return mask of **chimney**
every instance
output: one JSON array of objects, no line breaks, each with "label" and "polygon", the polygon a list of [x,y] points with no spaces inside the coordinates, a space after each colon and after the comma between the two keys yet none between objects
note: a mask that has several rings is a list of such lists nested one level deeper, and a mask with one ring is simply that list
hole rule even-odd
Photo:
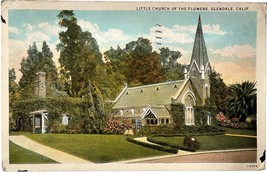
[{"label": "chimney", "polygon": [[44,72],[38,72],[37,74],[36,72],[37,77],[36,86],[36,98],[45,98],[46,96],[46,83],[45,79],[46,73]]}]

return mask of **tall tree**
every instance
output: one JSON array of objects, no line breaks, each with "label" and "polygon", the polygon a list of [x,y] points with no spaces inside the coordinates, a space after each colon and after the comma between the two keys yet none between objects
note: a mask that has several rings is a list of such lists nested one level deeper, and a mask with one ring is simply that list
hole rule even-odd
[{"label": "tall tree", "polygon": [[184,66],[178,63],[177,60],[182,56],[181,52],[177,51],[173,51],[171,50],[167,47],[162,47],[164,48],[160,48],[160,60],[161,64],[163,67],[166,77],[167,80],[174,80],[183,79],[184,77],[183,71],[184,67]]},{"label": "tall tree", "polygon": [[234,94],[234,98],[230,100],[230,102],[229,106],[230,110],[233,114],[235,117],[239,118],[239,121],[245,121],[248,116],[255,115],[256,117],[257,98],[257,89],[255,88],[256,84],[256,82],[252,82],[246,81],[240,84],[234,84],[230,86],[231,91],[232,90]]},{"label": "tall tree", "polygon": [[50,49],[46,42],[44,40],[42,47],[42,52],[38,51],[35,41],[31,47],[30,45],[27,51],[28,56],[27,57],[22,59],[20,71],[22,72],[22,76],[20,80],[19,81],[19,88],[21,97],[25,99],[26,98],[34,98],[35,88],[36,73],[40,71],[45,72],[46,74],[46,78],[48,86],[48,90],[52,92],[53,89],[57,81],[57,70],[55,65],[53,61],[53,54]]},{"label": "tall tree", "polygon": [[215,71],[213,71],[210,75],[210,98],[208,99],[209,103],[209,104],[217,106],[216,107],[218,112],[222,112],[226,113],[226,112],[228,109],[228,104],[230,99],[232,99],[232,96],[233,94],[229,87],[226,85],[221,77],[221,74],[220,74]]},{"label": "tall tree", "polygon": [[96,67],[103,65],[102,56],[99,50],[96,40],[93,38],[91,33],[87,31],[83,32],[81,28],[78,24],[75,15],[72,10],[62,10],[58,15],[59,26],[66,30],[59,33],[59,38],[60,42],[57,46],[58,51],[60,51],[60,56],[59,60],[60,64],[60,71],[65,90],[70,96],[75,97],[81,97],[84,92],[86,85],[86,81],[90,80],[93,81],[97,79],[97,74],[100,74],[97,70],[102,69]]},{"label": "tall tree", "polygon": [[129,54],[130,58],[128,61],[129,70],[127,74],[126,73],[127,78],[127,82],[134,85],[145,84],[149,84],[154,83],[161,82],[165,80],[165,76],[160,64],[159,55],[154,51],[152,51],[152,47],[151,42],[147,39],[140,37],[137,41],[133,41],[127,44],[125,49],[128,54]]}]

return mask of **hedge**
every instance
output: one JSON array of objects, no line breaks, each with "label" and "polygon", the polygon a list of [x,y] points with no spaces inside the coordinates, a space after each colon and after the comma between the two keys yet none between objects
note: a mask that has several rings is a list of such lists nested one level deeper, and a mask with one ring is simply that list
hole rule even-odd
[{"label": "hedge", "polygon": [[167,146],[154,145],[154,144],[147,143],[135,140],[133,137],[127,137],[127,139],[128,141],[136,144],[139,145],[153,149],[162,151],[171,153],[176,154],[178,153],[178,150]]},{"label": "hedge", "polygon": [[[196,150],[196,149],[184,147],[182,146],[172,145],[164,142],[158,141],[154,138],[152,138],[156,136],[151,137],[153,136],[150,137],[147,137],[147,140],[150,142],[155,143],[160,145],[169,147],[174,148],[177,150],[182,150],[186,151],[195,152]],[[157,136],[159,136],[158,134]]]},{"label": "hedge", "polygon": [[165,135],[215,135],[222,134],[222,129],[221,131],[218,127],[211,125],[204,125],[186,126],[187,125],[179,126],[179,127],[174,124],[167,124],[169,125],[165,125],[149,126],[147,125],[142,128],[138,133],[140,135],[158,134]]}]

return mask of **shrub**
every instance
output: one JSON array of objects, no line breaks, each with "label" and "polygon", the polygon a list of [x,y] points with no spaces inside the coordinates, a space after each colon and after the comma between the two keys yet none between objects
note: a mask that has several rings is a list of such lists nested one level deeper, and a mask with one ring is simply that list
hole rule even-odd
[{"label": "shrub", "polygon": [[63,133],[67,132],[67,126],[62,124],[62,123],[58,121],[54,121],[50,127],[50,130],[48,130],[52,133]]},{"label": "shrub", "polygon": [[[154,136],[147,137],[147,140],[150,142],[158,144],[164,146],[166,146],[180,150],[188,151],[193,152],[197,151],[195,150],[197,149],[185,147],[184,146],[180,146],[161,141],[154,137],[173,137],[169,135],[152,135]],[[175,135],[178,136],[184,136],[182,135]]]},{"label": "shrub", "polygon": [[126,118],[117,118],[111,117],[106,123],[106,125],[104,131],[105,133],[112,134],[122,134],[127,130],[129,130],[134,127],[133,126],[130,120]]},{"label": "shrub", "polygon": [[155,134],[166,135],[211,135],[220,134],[222,133],[219,128],[215,127],[217,126],[208,125],[204,125],[188,126],[185,125],[178,127],[174,124],[170,124],[166,125],[150,126],[144,126],[138,133],[138,134],[143,135]]},{"label": "shrub", "polygon": [[178,153],[178,150],[167,146],[163,146],[152,144],[139,141],[138,141],[134,139],[132,138],[134,137],[127,137],[127,139],[128,141],[136,144],[139,145],[153,149],[154,149],[167,152],[175,154]]},{"label": "shrub", "polygon": [[185,136],[183,143],[184,146],[191,150],[195,150],[200,148],[200,144],[197,140],[197,139],[191,136]]}]

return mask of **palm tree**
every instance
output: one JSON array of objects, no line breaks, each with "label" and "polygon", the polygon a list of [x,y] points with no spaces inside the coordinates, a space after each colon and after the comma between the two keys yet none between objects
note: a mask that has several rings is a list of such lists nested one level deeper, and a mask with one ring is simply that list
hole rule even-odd
[{"label": "palm tree", "polygon": [[235,117],[239,118],[240,123],[241,122],[245,121],[248,116],[255,115],[256,117],[257,93],[257,89],[255,88],[256,82],[252,82],[246,81],[240,84],[236,84],[230,85],[230,89],[232,90],[234,94],[234,98],[230,100],[229,106],[230,112],[232,112],[233,113]]}]

